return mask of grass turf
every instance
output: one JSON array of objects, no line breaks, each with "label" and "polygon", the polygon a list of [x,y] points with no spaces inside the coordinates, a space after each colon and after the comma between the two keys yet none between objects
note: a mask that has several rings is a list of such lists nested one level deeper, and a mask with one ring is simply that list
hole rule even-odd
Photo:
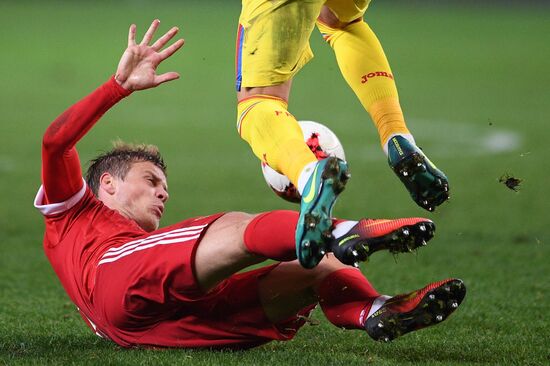
[{"label": "grass turf", "polygon": [[[396,77],[409,125],[423,149],[450,177],[452,201],[431,215],[416,207],[386,165],[368,117],[342,79],[329,49],[315,32],[311,42],[317,57],[296,77],[290,109],[298,118],[316,120],[329,125],[342,140],[354,175],[335,210],[340,217],[429,216],[438,224],[435,240],[415,255],[394,257],[379,253],[362,270],[382,293],[394,294],[420,287],[430,281],[453,276],[463,278],[469,290],[461,308],[442,325],[383,344],[372,342],[365,333],[334,329],[317,310],[314,317],[322,321],[319,326],[306,326],[292,342],[273,343],[245,352],[177,350],[124,350],[92,335],[80,319],[41,252],[42,218],[31,206],[39,182],[41,134],[52,119],[111,75],[124,48],[128,24],[136,21],[140,35],[153,17],[161,18],[163,31],[176,24],[187,41],[183,50],[160,69],[181,71],[182,80],[153,90],[135,94],[110,111],[79,145],[82,162],[107,149],[114,138],[159,144],[168,162],[171,198],[163,224],[169,224],[186,217],[227,210],[255,212],[279,208],[296,208],[274,196],[264,184],[258,163],[235,132],[235,99],[233,91],[233,41],[239,9],[238,2],[126,2],[115,5],[109,2],[3,2],[0,8],[2,39],[0,106],[0,189],[0,362],[7,364],[240,364],[368,364],[387,365],[548,364],[550,357],[549,253],[550,233],[548,226],[549,200],[545,198],[550,175],[545,163],[550,155],[546,119],[549,114],[550,76],[546,71],[550,52],[547,43],[549,8],[427,5],[397,5],[374,1],[366,17],[384,45]],[[497,181],[504,172],[524,179],[517,194]]]}]

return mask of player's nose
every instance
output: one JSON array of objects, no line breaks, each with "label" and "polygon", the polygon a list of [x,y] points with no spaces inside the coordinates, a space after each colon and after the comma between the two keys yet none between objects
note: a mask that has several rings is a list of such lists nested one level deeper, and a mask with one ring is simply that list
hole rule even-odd
[{"label": "player's nose", "polygon": [[161,188],[157,191],[157,198],[159,198],[163,203],[167,201],[169,197],[169,195],[167,191],[165,189]]}]

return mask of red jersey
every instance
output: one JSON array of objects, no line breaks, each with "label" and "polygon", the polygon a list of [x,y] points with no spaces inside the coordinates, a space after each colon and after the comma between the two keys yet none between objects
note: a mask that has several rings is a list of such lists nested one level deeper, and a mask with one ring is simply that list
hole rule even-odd
[{"label": "red jersey", "polygon": [[[160,265],[167,271],[177,271],[182,278],[178,279],[178,283],[189,291],[197,292],[195,281],[190,269],[182,269],[191,261],[196,245],[207,226],[218,218],[221,214],[204,217],[192,218],[171,226],[151,232],[146,232],[132,220],[128,219],[106,206],[96,198],[85,184],[81,190],[64,202],[52,204],[44,204],[44,190],[42,186],[38,192],[34,204],[45,217],[46,228],[44,239],[44,247],[45,253],[65,290],[88,324],[97,335],[111,339],[123,346],[134,345],[134,337],[120,332],[121,324],[113,324],[109,314],[105,314],[104,307],[105,298],[118,305],[118,298],[125,296],[125,291],[111,291],[107,294],[103,291],[99,292],[100,299],[95,299],[95,288],[98,269],[103,265],[122,263],[122,269],[129,261],[147,261],[150,271],[122,271],[115,277],[123,277],[122,281],[114,278],[106,279],[109,284],[101,283],[104,290],[116,282],[125,285],[135,277],[146,279],[154,284],[141,287],[141,297],[154,296],[159,292],[163,292],[167,286],[160,271],[155,271],[154,267]],[[145,258],[142,253],[155,248],[184,243],[186,248],[180,248],[174,268],[169,268],[162,255],[147,253]],[[169,344],[167,340],[162,340],[158,337],[159,345]]]},{"label": "red jersey", "polygon": [[75,196],[62,203],[43,205],[44,191],[41,186],[35,200],[35,205],[45,216],[46,226],[44,240],[44,247],[45,253],[68,295],[81,311],[90,321],[92,317],[92,294],[97,266],[100,259],[108,249],[122,244],[147,233],[133,221],[124,217],[117,212],[106,207],[101,201],[97,200],[89,188],[85,184]]}]

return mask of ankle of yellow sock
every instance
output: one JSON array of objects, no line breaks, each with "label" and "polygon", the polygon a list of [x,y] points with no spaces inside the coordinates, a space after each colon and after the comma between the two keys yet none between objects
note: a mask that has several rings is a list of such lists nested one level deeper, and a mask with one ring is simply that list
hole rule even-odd
[{"label": "ankle of yellow sock", "polygon": [[411,134],[405,123],[403,113],[397,98],[386,98],[370,105],[368,111],[379,133],[381,145],[384,147],[388,140],[392,135],[403,134]]},{"label": "ankle of yellow sock", "polygon": [[301,172],[309,163],[317,161],[316,157],[305,143],[303,139],[299,140],[294,139],[292,140],[288,140],[281,144],[278,150],[280,155],[277,158],[280,169],[296,187],[298,187],[298,183]]}]

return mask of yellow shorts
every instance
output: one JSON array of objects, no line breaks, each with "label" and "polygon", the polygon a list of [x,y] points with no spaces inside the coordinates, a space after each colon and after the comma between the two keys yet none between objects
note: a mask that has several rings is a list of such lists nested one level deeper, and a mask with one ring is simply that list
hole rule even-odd
[{"label": "yellow shorts", "polygon": [[371,0],[243,0],[237,35],[236,48],[236,87],[238,91],[243,87],[257,87],[278,85],[292,78],[313,56],[309,43],[309,39],[317,18],[323,5],[327,5],[341,22],[350,22],[363,16]]}]

